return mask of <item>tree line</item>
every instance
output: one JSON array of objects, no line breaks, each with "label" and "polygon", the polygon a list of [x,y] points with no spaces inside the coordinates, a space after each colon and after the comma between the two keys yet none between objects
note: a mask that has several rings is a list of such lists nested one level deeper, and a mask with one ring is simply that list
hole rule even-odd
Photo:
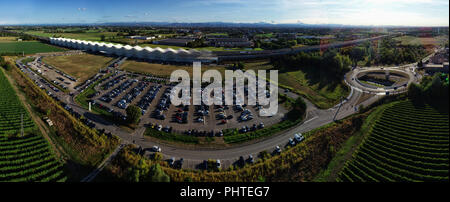
[{"label": "tree line", "polygon": [[351,60],[348,55],[344,55],[340,53],[336,50],[328,50],[322,53],[320,52],[303,52],[293,55],[285,55],[271,58],[271,63],[274,67],[280,71],[292,71],[301,70],[305,72],[309,72],[315,76],[319,76],[326,80],[330,79],[334,80],[336,79],[340,80],[344,74],[350,70]]},{"label": "tree line", "polygon": [[428,76],[424,77],[420,84],[412,83],[408,88],[408,97],[412,100],[414,104],[418,105],[429,104],[437,109],[448,113],[449,107],[448,103],[449,101],[449,83],[448,74],[434,74],[432,77]]}]

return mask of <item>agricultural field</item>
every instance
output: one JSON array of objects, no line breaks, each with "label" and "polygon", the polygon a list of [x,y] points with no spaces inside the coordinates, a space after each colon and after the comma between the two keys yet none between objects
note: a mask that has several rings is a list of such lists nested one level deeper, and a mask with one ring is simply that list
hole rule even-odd
[{"label": "agricultural field", "polygon": [[352,160],[346,163],[345,167],[339,175],[336,181],[371,181],[448,181],[449,177],[449,118],[448,113],[443,113],[439,112],[427,105],[419,107],[414,106],[411,101],[401,101],[385,109],[378,120],[370,131],[367,137],[355,153]]},{"label": "agricultural field", "polygon": [[[17,182],[32,181],[65,181],[66,177],[63,170],[63,164],[57,160],[48,143],[41,135],[37,134],[35,125],[19,100],[4,74],[0,69],[0,159],[0,181],[13,181]],[[21,113],[23,116],[24,136],[19,136],[21,125]]]},{"label": "agricultural field", "polygon": [[31,54],[40,53],[53,52],[57,52],[64,51],[65,49],[54,46],[53,46],[36,41],[23,41],[21,42],[17,41],[15,42],[0,42],[0,54],[4,53],[8,53],[21,54],[24,52],[24,54]]},{"label": "agricultural field", "polygon": [[81,83],[85,81],[97,73],[100,69],[105,67],[114,60],[114,58],[97,55],[87,54],[83,54],[81,55],[75,55],[59,56],[45,57],[41,60],[45,63],[57,68],[66,73],[77,78],[79,83]]},{"label": "agricultural field", "polygon": [[21,125],[21,114],[23,114],[23,122],[24,130],[31,130],[35,127],[33,122],[28,114],[15,94],[15,93],[2,71],[0,69],[0,130],[0,134],[14,134],[20,131]]},{"label": "agricultural field", "polygon": [[79,33],[47,33],[43,31],[25,31],[24,33],[37,36],[46,37],[61,37],[75,39],[83,40],[96,41],[101,41],[101,36],[103,35],[106,37],[110,37],[115,36],[118,34],[115,32],[97,32],[91,31],[93,32]]},{"label": "agricultural field", "polygon": [[[192,65],[169,65],[152,63],[144,62],[140,62],[132,60],[127,60],[121,65],[121,69],[133,72],[135,72],[154,75],[159,76],[170,76],[173,71],[178,70],[186,70],[191,76],[192,74],[193,69]],[[203,72],[209,69],[214,69],[219,70],[224,76],[225,67],[221,66],[214,66],[202,65],[202,72]]]},{"label": "agricultural field", "polygon": [[17,37],[0,37],[0,43],[4,42],[8,42],[17,41]]},{"label": "agricultural field", "polygon": [[446,40],[445,37],[441,36],[435,37],[424,37],[406,36],[400,36],[402,37],[397,37],[393,39],[399,41],[400,41],[402,45],[422,45],[426,47],[429,46],[434,46],[438,45],[442,43]]}]

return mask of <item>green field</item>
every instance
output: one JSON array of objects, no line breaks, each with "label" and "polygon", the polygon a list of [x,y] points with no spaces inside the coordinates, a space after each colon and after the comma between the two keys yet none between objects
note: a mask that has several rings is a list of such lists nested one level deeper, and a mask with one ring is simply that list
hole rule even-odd
[{"label": "green field", "polygon": [[79,79],[77,83],[82,83],[94,75],[102,68],[106,67],[114,58],[97,55],[87,54],[83,54],[81,55],[55,56],[49,57],[44,57],[43,62],[50,65],[55,67],[66,73]]},{"label": "green field", "polygon": [[275,34],[273,33],[267,33],[263,34],[256,34],[255,37],[260,38],[268,38],[275,37]]},{"label": "green field", "polygon": [[[16,95],[14,90],[1,70],[0,71],[0,182],[10,181],[19,182],[25,182],[34,181],[38,182],[45,181],[66,181],[63,169],[63,164],[56,159],[47,141],[40,135],[36,134],[36,127],[34,123]],[[24,114],[24,137],[18,135],[21,127],[21,114]]]},{"label": "green field", "polygon": [[[37,36],[46,37],[55,37],[53,36],[75,39],[83,40],[96,41],[100,41],[101,39],[102,34],[106,37],[116,36],[118,34],[115,32],[97,32],[95,31],[83,33],[46,33],[43,31],[25,31],[24,33]],[[18,32],[22,32],[19,29]]]},{"label": "green field", "polygon": [[[144,62],[140,62],[132,60],[126,60],[120,67],[121,67],[121,69],[133,72],[148,74],[159,76],[170,76],[173,71],[178,70],[185,70],[191,75],[192,75],[193,69],[192,65],[168,65],[153,63]],[[202,65],[202,72],[203,72],[209,69],[215,69],[220,71],[223,76],[224,74],[225,68],[222,66],[214,66]]]},{"label": "green field", "polygon": [[352,160],[346,163],[345,167],[339,175],[336,181],[353,182],[357,182],[366,181],[370,182],[377,181],[385,182],[392,181],[441,181],[448,182],[449,178],[449,118],[448,113],[443,113],[439,112],[427,105],[418,107],[413,105],[411,101],[402,101],[392,105],[385,110],[369,132],[368,136],[363,142],[353,156]]},{"label": "green field", "polygon": [[46,52],[57,52],[64,51],[65,49],[35,41],[25,41],[21,42],[4,42],[0,43],[0,54],[3,53],[20,53],[24,52],[26,54],[45,53]]},{"label": "green field", "polygon": [[[297,93],[302,95],[310,100],[314,104],[319,107],[324,109],[332,107],[339,103],[341,97],[345,97],[349,94],[349,90],[346,85],[342,83],[336,84],[326,83],[328,84],[323,84],[323,82],[317,81],[317,78],[310,77],[308,74],[300,70],[295,71],[287,72],[279,72],[278,80],[280,87],[287,88]],[[258,62],[245,63],[245,70],[273,70],[274,66],[267,61],[262,61]]]},{"label": "green field", "polygon": [[286,86],[291,87],[293,91],[294,91],[306,97],[317,106],[321,108],[330,108],[334,106],[339,103],[341,97],[345,98],[349,94],[349,90],[347,86],[343,83],[335,84],[330,84],[332,83],[325,84],[321,82],[316,82],[313,78],[309,78],[305,72],[298,70],[299,71],[285,72],[280,73],[278,79],[280,84]]}]

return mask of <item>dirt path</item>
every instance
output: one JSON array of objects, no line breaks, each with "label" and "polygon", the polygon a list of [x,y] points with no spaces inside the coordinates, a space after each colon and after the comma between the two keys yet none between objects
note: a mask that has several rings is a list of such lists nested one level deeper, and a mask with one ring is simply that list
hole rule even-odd
[{"label": "dirt path", "polygon": [[[33,120],[35,122],[44,138],[48,141],[58,157],[61,157],[61,153],[59,152],[63,151],[62,148],[58,147],[57,146],[48,135],[49,131],[49,130],[46,126],[44,121],[37,116],[33,111],[30,105],[26,100],[25,96],[22,91],[19,90],[16,85],[15,81],[11,78],[9,74],[6,73],[3,69],[4,68],[0,68],[1,69],[11,85],[15,91],[20,101],[21,101],[25,108],[28,112]],[[14,71],[16,70],[11,70]]]}]

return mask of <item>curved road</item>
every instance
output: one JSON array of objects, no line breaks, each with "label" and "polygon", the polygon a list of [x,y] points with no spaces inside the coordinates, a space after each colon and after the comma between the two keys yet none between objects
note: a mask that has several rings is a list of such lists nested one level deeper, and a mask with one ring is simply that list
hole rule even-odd
[{"label": "curved road", "polygon": [[[291,137],[296,133],[303,133],[327,124],[332,122],[336,115],[336,119],[341,119],[355,113],[359,105],[368,106],[386,94],[369,92],[364,88],[359,85],[351,78],[358,73],[361,69],[358,68],[348,73],[345,78],[345,82],[351,87],[351,93],[343,102],[330,109],[318,109],[311,103],[305,99],[307,106],[307,114],[305,120],[300,124],[290,129],[263,139],[236,145],[228,148],[220,149],[211,149],[201,148],[189,149],[184,146],[164,144],[143,136],[145,129],[144,125],[131,134],[128,132],[81,107],[75,104],[73,97],[77,95],[70,96],[66,94],[60,94],[59,98],[63,100],[77,112],[94,121],[97,128],[105,130],[112,133],[120,138],[123,143],[133,143],[147,150],[156,145],[160,146],[163,154],[165,158],[175,157],[176,159],[183,158],[184,160],[183,168],[188,168],[195,169],[203,160],[212,159],[220,159],[223,167],[228,167],[242,156],[246,158],[251,154],[256,158],[258,153],[265,150],[271,153],[277,145],[283,148]],[[373,94],[372,96],[361,103],[357,103],[363,92]],[[25,72],[35,81],[37,76],[29,72]],[[299,96],[291,93],[286,94],[294,99]],[[412,77],[411,83],[418,79]],[[412,74],[407,67],[406,72]],[[147,151],[146,155],[152,154]]]}]

